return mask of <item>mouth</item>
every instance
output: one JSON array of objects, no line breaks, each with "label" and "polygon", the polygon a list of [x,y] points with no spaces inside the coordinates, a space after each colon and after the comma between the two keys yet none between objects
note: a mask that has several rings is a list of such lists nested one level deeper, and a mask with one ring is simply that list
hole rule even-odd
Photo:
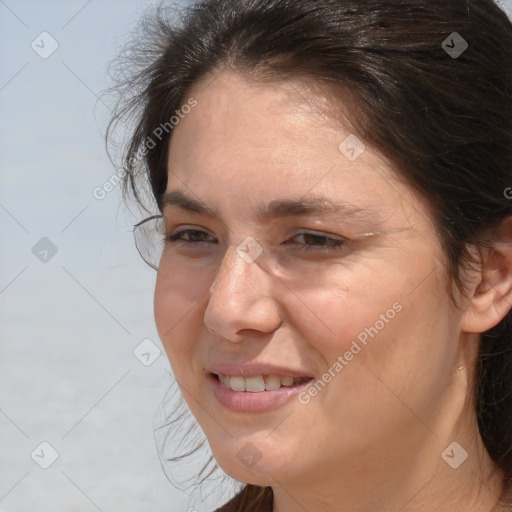
[{"label": "mouth", "polygon": [[224,408],[234,412],[255,413],[271,410],[282,406],[300,393],[313,381],[313,377],[298,377],[274,375],[255,375],[248,377],[237,375],[210,373],[209,378],[215,398]]},{"label": "mouth", "polygon": [[312,380],[312,377],[297,377],[273,375],[258,375],[250,377],[234,376],[223,374],[218,374],[212,373],[211,375],[217,379],[221,384],[235,391],[240,392],[259,393],[267,391],[274,391],[284,387],[291,388]]}]

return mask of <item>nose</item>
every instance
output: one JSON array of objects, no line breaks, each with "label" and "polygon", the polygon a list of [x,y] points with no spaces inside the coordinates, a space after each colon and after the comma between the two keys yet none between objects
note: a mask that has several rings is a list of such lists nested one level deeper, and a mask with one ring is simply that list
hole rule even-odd
[{"label": "nose", "polygon": [[272,295],[273,278],[267,270],[263,262],[263,254],[250,264],[238,254],[235,247],[230,246],[227,250],[217,272],[215,280],[210,289],[210,297],[204,315],[205,326],[210,330],[225,339],[234,343],[242,341],[248,335],[247,331],[256,331],[267,334],[275,331],[281,323],[280,307]]}]

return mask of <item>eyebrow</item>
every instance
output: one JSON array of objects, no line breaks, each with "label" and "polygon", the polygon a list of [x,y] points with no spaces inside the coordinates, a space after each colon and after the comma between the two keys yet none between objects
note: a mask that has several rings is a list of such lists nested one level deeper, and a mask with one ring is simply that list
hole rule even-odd
[{"label": "eyebrow", "polygon": [[[310,214],[322,215],[323,214],[338,216],[345,220],[367,220],[378,221],[381,217],[375,209],[365,209],[357,207],[348,203],[334,201],[328,198],[319,196],[306,197],[286,199],[280,199],[272,200],[269,204],[258,207],[258,217],[263,220],[267,220]],[[210,217],[219,217],[219,212],[198,199],[190,197],[180,190],[175,190],[164,194],[162,198],[162,209],[172,206],[176,206],[189,211]]]}]

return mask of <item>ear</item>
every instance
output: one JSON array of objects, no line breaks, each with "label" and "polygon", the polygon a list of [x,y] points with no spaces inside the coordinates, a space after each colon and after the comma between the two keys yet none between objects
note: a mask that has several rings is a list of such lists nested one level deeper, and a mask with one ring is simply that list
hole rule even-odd
[{"label": "ear", "polygon": [[512,308],[512,217],[506,217],[499,225],[494,234],[492,249],[484,249],[481,264],[480,272],[470,291],[469,302],[462,318],[462,330],[468,332],[481,333],[490,329],[499,323]]}]

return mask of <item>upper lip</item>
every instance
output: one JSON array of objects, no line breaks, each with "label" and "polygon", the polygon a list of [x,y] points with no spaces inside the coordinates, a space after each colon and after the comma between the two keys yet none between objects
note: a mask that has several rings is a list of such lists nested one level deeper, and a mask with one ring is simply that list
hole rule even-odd
[{"label": "upper lip", "polygon": [[289,376],[296,378],[312,378],[312,376],[301,370],[297,370],[286,367],[254,362],[246,362],[237,364],[229,363],[219,363],[208,366],[206,370],[211,373],[242,377],[246,378],[263,375]]}]

